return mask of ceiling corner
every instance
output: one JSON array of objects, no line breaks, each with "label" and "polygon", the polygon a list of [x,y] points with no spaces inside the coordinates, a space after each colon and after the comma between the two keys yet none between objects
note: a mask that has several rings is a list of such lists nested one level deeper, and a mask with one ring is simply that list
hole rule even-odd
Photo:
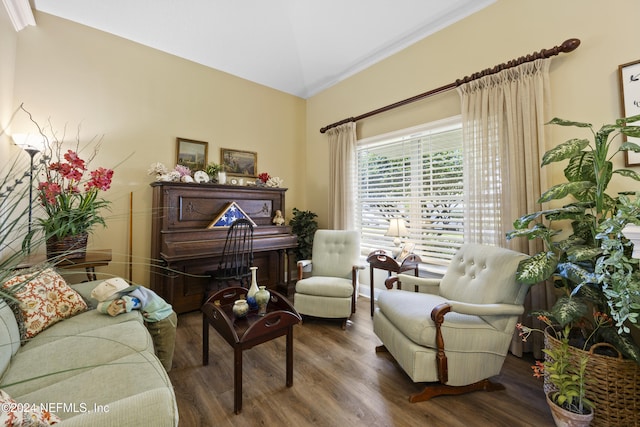
[{"label": "ceiling corner", "polygon": [[12,23],[16,31],[20,31],[27,26],[36,25],[32,9],[28,0],[2,0]]}]

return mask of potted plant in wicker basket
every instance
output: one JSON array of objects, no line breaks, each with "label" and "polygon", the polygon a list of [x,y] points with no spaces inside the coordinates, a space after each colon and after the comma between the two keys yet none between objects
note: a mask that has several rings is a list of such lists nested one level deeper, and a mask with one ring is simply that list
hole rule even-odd
[{"label": "potted plant in wicker basket", "polygon": [[[514,230],[507,234],[508,239],[519,237],[543,240],[544,250],[523,261],[519,267],[517,277],[521,283],[534,284],[551,279],[561,295],[550,311],[540,313],[552,319],[563,329],[567,326],[576,339],[569,341],[570,346],[587,352],[592,345],[605,342],[616,348],[607,355],[599,347],[589,359],[587,374],[593,380],[586,386],[586,395],[596,406],[594,425],[607,425],[609,421],[602,418],[611,415],[619,425],[637,417],[640,410],[640,349],[630,333],[630,328],[637,328],[640,311],[640,276],[638,270],[638,260],[631,260],[632,246],[624,236],[623,227],[628,223],[640,224],[637,195],[610,196],[606,191],[613,174],[640,182],[640,174],[628,169],[614,169],[611,158],[619,152],[627,150],[640,152],[640,146],[631,142],[613,145],[614,138],[622,134],[632,137],[640,137],[640,126],[629,126],[625,124],[640,121],[640,116],[622,118],[595,131],[591,124],[554,119],[549,124],[574,127],[591,131],[593,139],[579,138],[571,139],[546,152],[542,161],[542,167],[551,163],[568,160],[564,173],[567,181],[554,186],[543,193],[538,203],[572,198],[565,206],[547,209],[525,215],[514,222]],[[613,321],[598,328],[597,333],[592,334],[590,313],[603,313]],[[605,375],[629,375],[624,381],[599,381],[597,377],[601,371],[608,371]],[[570,231],[563,233],[560,226],[570,224]],[[619,387],[630,382],[632,386],[623,391]]]}]

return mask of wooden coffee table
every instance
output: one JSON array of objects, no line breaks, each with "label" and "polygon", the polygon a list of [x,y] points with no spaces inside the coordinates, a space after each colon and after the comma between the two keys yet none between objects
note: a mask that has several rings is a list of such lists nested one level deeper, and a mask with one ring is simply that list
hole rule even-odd
[{"label": "wooden coffee table", "polygon": [[286,334],[286,386],[290,388],[293,384],[293,326],[301,322],[301,317],[290,302],[278,292],[270,290],[271,298],[267,306],[267,314],[259,317],[256,310],[250,310],[245,318],[236,318],[232,311],[233,303],[243,295],[247,295],[247,289],[240,287],[230,287],[221,290],[212,295],[202,307],[203,317],[203,365],[208,365],[209,357],[209,324],[234,348],[234,413],[239,414],[242,408],[242,351]]}]

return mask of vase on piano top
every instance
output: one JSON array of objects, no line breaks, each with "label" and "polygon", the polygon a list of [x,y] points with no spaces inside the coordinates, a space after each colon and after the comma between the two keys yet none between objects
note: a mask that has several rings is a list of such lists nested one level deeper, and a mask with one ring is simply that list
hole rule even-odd
[{"label": "vase on piano top", "polygon": [[251,273],[251,284],[247,294],[247,302],[251,310],[259,308],[258,307],[255,296],[259,289],[257,282],[257,267],[251,265],[250,269]]}]

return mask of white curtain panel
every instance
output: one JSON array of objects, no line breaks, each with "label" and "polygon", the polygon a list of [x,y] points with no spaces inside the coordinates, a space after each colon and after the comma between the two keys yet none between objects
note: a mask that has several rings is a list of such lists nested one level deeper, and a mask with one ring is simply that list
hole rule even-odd
[{"label": "white curtain panel", "polygon": [[[513,221],[522,215],[541,209],[537,202],[546,184],[545,175],[540,173],[541,160],[545,150],[545,137],[550,99],[549,79],[548,75],[551,59],[539,59],[470,82],[457,87],[462,101],[464,163],[465,171],[465,241],[507,247],[525,253],[533,254],[542,249],[540,242],[523,239],[506,240],[505,233],[513,228]],[[525,304],[527,313],[532,309],[550,308],[554,301],[554,294],[551,284],[540,284],[533,287]],[[519,356],[523,350],[532,351],[537,358],[541,356],[542,341],[527,343],[530,348],[525,349],[516,334],[511,351]],[[538,322],[525,316],[523,323]]]},{"label": "white curtain panel", "polygon": [[329,229],[342,230],[349,230],[353,229],[355,207],[354,202],[355,197],[354,189],[356,151],[357,143],[355,122],[349,122],[328,130],[330,156],[329,193],[329,214],[328,223]]}]

